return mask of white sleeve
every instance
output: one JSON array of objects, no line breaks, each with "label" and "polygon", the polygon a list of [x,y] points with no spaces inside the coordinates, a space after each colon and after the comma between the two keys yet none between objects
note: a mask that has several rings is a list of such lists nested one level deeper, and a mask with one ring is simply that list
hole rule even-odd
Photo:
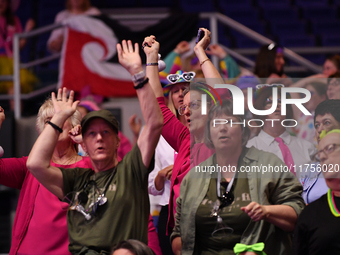
[{"label": "white sleeve", "polygon": [[162,195],[164,191],[164,186],[162,190],[157,190],[155,186],[155,179],[159,171],[163,169],[162,167],[162,163],[160,157],[159,158],[160,154],[158,152],[157,148],[156,147],[155,154],[155,165],[154,169],[150,172],[148,180],[148,188],[149,194],[154,195]]}]

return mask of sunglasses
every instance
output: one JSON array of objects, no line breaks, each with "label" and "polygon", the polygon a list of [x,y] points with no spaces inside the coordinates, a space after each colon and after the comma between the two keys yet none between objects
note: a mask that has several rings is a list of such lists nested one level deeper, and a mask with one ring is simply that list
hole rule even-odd
[{"label": "sunglasses", "polygon": [[231,190],[229,191],[227,191],[227,189],[228,183],[224,182],[221,182],[221,186],[223,186],[226,190],[222,195],[221,197],[218,197],[221,203],[219,207],[219,209],[221,209],[232,204],[234,200],[234,195]]},{"label": "sunglasses", "polygon": [[167,80],[171,83],[173,84],[179,81],[181,80],[179,79],[183,79],[183,82],[188,82],[192,81],[195,76],[195,72],[184,72],[181,74],[170,74],[167,76]]}]

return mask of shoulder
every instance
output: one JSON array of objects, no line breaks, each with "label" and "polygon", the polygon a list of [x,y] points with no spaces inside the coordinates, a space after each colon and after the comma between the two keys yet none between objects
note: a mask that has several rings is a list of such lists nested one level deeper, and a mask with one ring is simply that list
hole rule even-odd
[{"label": "shoulder", "polygon": [[60,11],[59,14],[58,12],[55,18],[55,23],[61,22],[62,20],[67,18],[72,14],[67,10],[62,10],[64,11]]},{"label": "shoulder", "polygon": [[94,7],[90,7],[85,13],[89,15],[100,15],[101,13],[101,12],[98,8]]}]

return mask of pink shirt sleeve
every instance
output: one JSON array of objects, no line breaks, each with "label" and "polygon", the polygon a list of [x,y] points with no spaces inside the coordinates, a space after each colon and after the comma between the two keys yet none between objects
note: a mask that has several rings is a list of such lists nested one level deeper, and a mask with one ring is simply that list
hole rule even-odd
[{"label": "pink shirt sleeve", "polygon": [[4,185],[11,188],[21,189],[25,178],[28,173],[28,170],[26,166],[27,157],[24,157],[20,158],[1,158],[0,161],[0,184]]},{"label": "pink shirt sleeve", "polygon": [[159,241],[157,231],[156,233],[156,229],[153,223],[153,219],[151,215],[149,215],[148,232],[148,246],[153,250],[156,255],[162,255],[161,249],[159,245]]},{"label": "pink shirt sleeve", "polygon": [[183,125],[170,110],[167,106],[166,106],[164,97],[158,97],[157,99],[164,118],[163,126],[162,135],[174,150],[178,152],[181,144],[190,134],[188,128]]}]

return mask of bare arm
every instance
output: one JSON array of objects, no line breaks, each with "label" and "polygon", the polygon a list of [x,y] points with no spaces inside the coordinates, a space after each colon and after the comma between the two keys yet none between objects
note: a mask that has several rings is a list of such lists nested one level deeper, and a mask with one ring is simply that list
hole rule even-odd
[{"label": "bare arm", "polygon": [[[62,173],[59,168],[50,165],[51,160],[54,149],[57,143],[58,139],[60,133],[50,125],[47,124],[36,141],[29,155],[27,162],[27,166],[30,171],[41,184],[45,186],[48,190],[61,199],[64,197],[63,186],[63,178]],[[68,101],[67,98],[67,88],[58,90],[57,100],[55,95],[52,91],[52,100],[55,112],[50,122],[53,123],[59,127],[63,127],[64,123],[76,110],[77,105],[79,101],[73,102],[75,92],[71,91]]]},{"label": "bare arm", "polygon": [[211,37],[210,34],[211,34],[209,30],[204,28],[199,28],[205,32],[205,33],[204,37],[195,45],[194,50],[195,53],[201,64],[201,68],[203,72],[205,79],[208,79],[207,82],[208,84],[210,79],[208,78],[214,78],[213,83],[215,84],[211,84],[209,85],[220,84],[224,84],[224,82],[218,70],[217,69],[209,59],[206,54],[205,50],[209,45]]},{"label": "bare arm", "polygon": [[248,214],[249,218],[250,216],[253,221],[265,220],[270,223],[288,232],[292,232],[294,230],[297,219],[297,215],[295,211],[291,206],[285,205],[261,205],[255,202],[251,202],[250,204],[245,207],[242,207],[241,210]]},{"label": "bare arm", "polygon": [[[136,90],[145,122],[145,126],[142,132],[137,141],[137,144],[140,150],[142,157],[144,165],[148,167],[153,156],[162,130],[163,124],[163,118],[159,106],[149,82],[147,82],[143,87]],[[132,75],[136,74],[143,70],[142,67],[141,59],[139,55],[139,47],[137,43],[133,46],[131,41],[126,42],[124,39],[121,44],[117,44],[117,49],[119,61],[122,66]],[[158,55],[157,58],[158,61]]]}]

